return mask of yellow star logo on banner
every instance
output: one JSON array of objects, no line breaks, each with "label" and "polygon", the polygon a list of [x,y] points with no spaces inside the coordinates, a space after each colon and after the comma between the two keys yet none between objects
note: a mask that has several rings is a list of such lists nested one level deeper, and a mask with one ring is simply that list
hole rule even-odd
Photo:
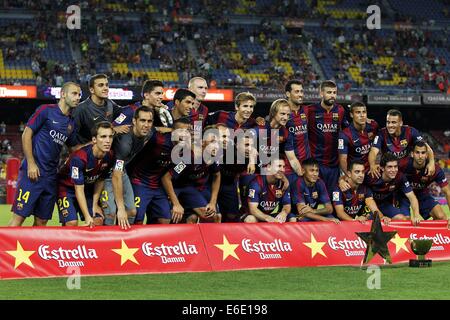
[{"label": "yellow star logo on banner", "polygon": [[313,234],[311,232],[311,242],[307,243],[303,243],[303,244],[311,249],[311,257],[314,258],[317,253],[321,254],[322,256],[327,257],[323,251],[322,248],[325,244],[327,242],[317,242]]},{"label": "yellow star logo on banner", "polygon": [[400,250],[401,249],[406,250],[404,251],[409,252],[409,250],[406,245],[406,243],[408,240],[408,238],[401,238],[397,233],[394,238],[389,241],[392,242],[395,244],[396,248],[396,252],[397,254]]},{"label": "yellow star logo on banner", "polygon": [[136,248],[128,248],[128,247],[124,241],[125,240],[121,240],[121,248],[119,249],[110,249],[121,256],[121,266],[127,261],[129,260],[139,265],[139,263],[134,256],[134,254],[140,249]]},{"label": "yellow star logo on banner", "polygon": [[17,246],[15,251],[6,251],[7,253],[15,258],[15,264],[14,269],[16,269],[23,263],[24,263],[33,268],[35,268],[30,259],[30,256],[34,254],[36,252],[34,251],[25,251],[19,241],[17,241]]},{"label": "yellow star logo on banner", "polygon": [[221,244],[215,244],[214,246],[218,248],[223,251],[223,262],[229,256],[231,256],[238,260],[240,260],[235,251],[239,244],[230,244],[228,240],[224,234],[223,237],[223,243]]}]

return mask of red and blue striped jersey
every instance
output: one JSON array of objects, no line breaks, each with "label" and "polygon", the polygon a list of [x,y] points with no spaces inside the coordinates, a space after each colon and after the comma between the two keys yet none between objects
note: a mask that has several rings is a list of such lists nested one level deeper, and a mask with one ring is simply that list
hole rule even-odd
[{"label": "red and blue striped jersey", "polygon": [[308,205],[313,209],[317,209],[319,204],[326,204],[331,203],[326,186],[322,179],[319,178],[316,183],[311,186],[308,185],[303,177],[299,177],[295,183],[291,186],[291,190],[292,202],[294,206],[300,203]]},{"label": "red and blue striped jersey", "polygon": [[435,164],[435,172],[433,176],[429,177],[426,176],[425,171],[426,168],[420,169],[414,168],[413,163],[413,159],[410,157],[408,163],[404,172],[408,180],[409,181],[416,196],[421,196],[428,195],[429,191],[428,186],[433,182],[435,182],[442,188],[448,185],[448,181],[447,180],[444,172],[438,164]]},{"label": "red and blue striped jersey", "polygon": [[72,188],[76,185],[84,185],[89,188],[90,191],[93,191],[93,187],[96,181],[104,179],[108,177],[115,162],[115,158],[111,149],[103,158],[99,159],[94,156],[93,151],[93,145],[90,144],[70,154],[69,158],[65,161],[64,165],[60,168],[58,175],[58,181],[60,185]]},{"label": "red and blue striped jersey", "polygon": [[369,168],[368,155],[371,147],[373,143],[375,137],[378,133],[379,126],[377,122],[373,120],[369,120],[366,124],[363,132],[358,131],[352,122],[350,126],[344,129],[339,133],[338,148],[339,154],[343,154],[348,156],[347,163],[349,163],[355,160],[360,160],[364,161],[366,170]]},{"label": "red and blue striped jersey", "polygon": [[398,137],[394,137],[389,134],[386,127],[382,128],[379,133],[374,140],[374,147],[378,148],[383,154],[389,152],[393,154],[399,161],[399,170],[403,170],[407,166],[409,157],[410,150],[413,144],[418,140],[423,141],[423,138],[419,132],[419,131],[412,127],[406,125],[401,127],[401,132]]},{"label": "red and blue striped jersey", "polygon": [[171,138],[171,133],[163,133],[155,131],[144,147],[139,153],[131,162],[127,168],[128,173],[131,179],[132,184],[147,186],[152,189],[156,189],[161,187],[161,178],[166,172],[172,163],[171,156],[173,145]]},{"label": "red and blue striped jersey", "polygon": [[282,182],[278,180],[276,184],[269,184],[267,180],[267,176],[263,175],[256,175],[256,177],[250,182],[248,190],[247,202],[243,202],[243,204],[241,208],[241,212],[249,214],[249,203],[258,203],[258,209],[267,214],[272,214],[275,209],[279,206],[279,211],[281,211],[283,205],[291,205],[291,199],[289,190],[282,192]]},{"label": "red and blue striped jersey", "polygon": [[373,197],[372,191],[367,186],[363,185],[359,185],[356,190],[350,189],[344,192],[338,188],[333,191],[332,196],[332,200],[334,205],[343,205],[345,213],[346,213],[352,217],[355,217],[365,205],[365,199]]},{"label": "red and blue striped jersey", "polygon": [[[299,111],[291,111],[290,118],[287,123],[286,127],[289,132],[290,137],[288,138],[287,145],[287,150],[293,150],[298,160],[301,162],[306,159],[311,157],[308,134],[308,124],[307,117],[302,107]],[[286,174],[289,174],[293,172],[289,162],[286,162]]]},{"label": "red and blue striped jersey", "polygon": [[307,116],[308,128],[308,135],[311,152],[311,156],[317,160],[322,165],[329,167],[336,167],[338,164],[338,144],[339,132],[349,124],[345,118],[345,110],[340,104],[334,104],[332,108],[329,112],[318,103],[318,104],[309,105],[304,109]]},{"label": "red and blue striped jersey", "polygon": [[378,202],[396,196],[399,192],[408,193],[412,191],[412,187],[404,175],[400,171],[392,181],[386,182],[381,178],[373,178],[369,175],[365,176],[364,184],[368,186],[372,191],[374,199]]},{"label": "red and blue striped jersey", "polygon": [[[63,113],[57,104],[47,104],[39,106],[33,115],[28,119],[27,126],[33,131],[32,144],[32,150],[34,158],[42,176],[55,175],[57,171],[60,155],[63,145],[74,146],[76,143],[76,135],[75,122],[71,115],[68,116]],[[20,168],[27,169],[27,161],[25,157]]]}]

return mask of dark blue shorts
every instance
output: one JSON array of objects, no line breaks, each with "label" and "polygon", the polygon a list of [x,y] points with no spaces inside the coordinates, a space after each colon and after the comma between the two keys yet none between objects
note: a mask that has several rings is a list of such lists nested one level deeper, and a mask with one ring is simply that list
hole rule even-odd
[{"label": "dark blue shorts", "polygon": [[25,218],[33,214],[37,217],[43,220],[51,220],[58,193],[57,184],[57,179],[56,175],[50,176],[42,176],[35,182],[30,181],[27,175],[27,170],[20,170],[18,180],[17,189],[14,202],[11,210],[16,214]]},{"label": "dark blue shorts", "polygon": [[218,198],[218,204],[221,214],[234,214],[239,215],[239,199],[237,187],[237,184],[232,184],[228,185],[221,185]]},{"label": "dark blue shorts", "polygon": [[421,215],[425,220],[430,218],[432,209],[437,205],[439,205],[438,201],[435,200],[431,195],[427,194],[419,196],[417,196],[419,204],[419,210]]},{"label": "dark blue shorts", "polygon": [[174,188],[176,194],[180,202],[184,209],[192,209],[206,207],[210,200],[210,192],[207,188],[201,192],[196,188],[192,186],[186,186],[179,188]]},{"label": "dark blue shorts", "polygon": [[135,222],[139,222],[143,221],[146,215],[147,211],[150,219],[156,219],[160,218],[165,219],[171,219],[171,208],[169,203],[168,196],[162,188],[154,189],[150,188],[146,186],[137,185],[133,185],[133,189],[134,193],[136,210],[137,210]]},{"label": "dark blue shorts", "polygon": [[332,191],[335,190],[338,185],[338,181],[340,173],[340,171],[339,167],[328,167],[321,165],[320,164],[319,171],[319,175],[320,177],[324,182],[328,192],[330,199],[332,199]]},{"label": "dark blue shorts", "polygon": [[394,200],[391,198],[381,201],[383,202],[377,203],[378,207],[385,217],[386,216],[392,218],[397,215],[401,214],[405,216],[410,216],[410,205],[409,201],[406,197],[400,196],[402,197],[398,197]]},{"label": "dark blue shorts", "polygon": [[[85,221],[84,216],[77,201],[74,189],[59,185],[57,205],[59,213],[60,223],[65,224],[71,221],[79,221],[77,220]],[[85,189],[85,196],[89,213],[91,217],[94,217],[92,210],[93,202],[93,193]],[[99,215],[95,215],[95,217],[99,217]]]}]

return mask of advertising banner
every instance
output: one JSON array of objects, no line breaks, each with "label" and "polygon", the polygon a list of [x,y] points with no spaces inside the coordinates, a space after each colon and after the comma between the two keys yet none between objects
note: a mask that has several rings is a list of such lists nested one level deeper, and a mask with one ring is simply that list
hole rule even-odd
[{"label": "advertising banner", "polygon": [[92,229],[81,227],[40,227],[0,228],[0,278],[15,278],[67,276],[67,267],[78,267],[80,275],[109,275],[198,271],[211,271],[209,263],[197,225],[172,225],[170,226],[135,226],[130,230],[124,231],[114,227],[99,227]]},{"label": "advertising banner", "polygon": [[[371,222],[363,224],[356,221],[337,224],[330,222],[286,223],[282,224],[270,223],[248,224],[242,223],[222,224],[168,225],[133,226],[131,230],[124,231],[116,227],[98,227],[91,229],[83,227],[42,227],[0,228],[0,279],[44,277],[68,277],[68,270],[78,270],[80,275],[111,275],[157,273],[214,271],[295,267],[332,266],[360,266],[365,254],[366,244],[355,232],[370,232]],[[419,227],[413,227],[409,221],[401,221],[383,227],[384,232],[397,231],[396,235],[387,243],[393,263],[405,263],[418,257],[411,250],[410,239],[430,239],[434,242],[426,258],[436,261],[450,260],[450,232],[447,228],[447,221],[422,222]],[[386,262],[377,254],[369,263],[382,265]]]}]

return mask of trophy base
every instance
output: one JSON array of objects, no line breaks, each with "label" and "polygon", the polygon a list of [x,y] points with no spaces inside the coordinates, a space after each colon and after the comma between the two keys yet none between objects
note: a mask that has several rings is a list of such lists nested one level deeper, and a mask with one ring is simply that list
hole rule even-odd
[{"label": "trophy base", "polygon": [[420,260],[410,259],[409,262],[409,267],[418,267],[416,268],[431,267],[432,265],[432,260]]}]

